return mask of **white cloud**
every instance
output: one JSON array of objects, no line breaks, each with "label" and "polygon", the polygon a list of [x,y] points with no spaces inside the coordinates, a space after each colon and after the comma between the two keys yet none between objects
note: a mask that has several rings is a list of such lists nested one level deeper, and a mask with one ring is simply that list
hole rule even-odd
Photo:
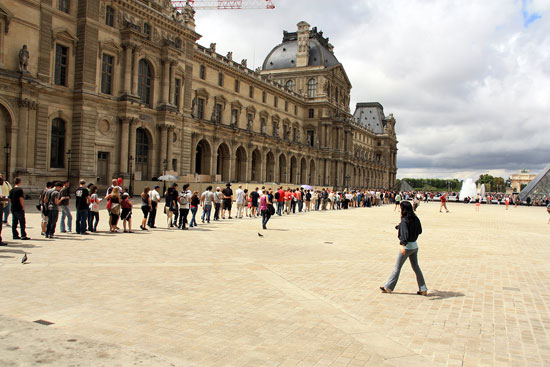
[{"label": "white cloud", "polygon": [[197,11],[197,31],[203,35],[202,44],[217,43],[219,52],[234,51],[234,59],[248,58],[249,66],[260,66],[268,52],[282,40],[282,30],[295,31],[297,22],[304,20],[323,31],[335,46],[335,54],[343,64],[352,83],[352,111],[356,102],[377,101],[384,105],[386,113],[393,112],[397,119],[399,176],[404,177],[408,171],[430,177],[453,177],[464,174],[490,171],[509,172],[522,168],[540,169],[550,161],[550,146],[548,139],[550,108],[550,6],[549,0],[529,0],[526,7],[529,14],[537,13],[540,17],[525,27],[521,0],[486,0],[482,1],[432,0],[370,0],[337,2],[326,0],[275,0],[276,10],[234,11]]}]

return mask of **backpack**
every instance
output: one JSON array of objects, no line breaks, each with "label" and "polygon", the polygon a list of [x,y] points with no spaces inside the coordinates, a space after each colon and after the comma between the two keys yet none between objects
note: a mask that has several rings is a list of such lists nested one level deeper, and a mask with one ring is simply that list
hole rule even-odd
[{"label": "backpack", "polygon": [[185,192],[184,194],[179,196],[178,201],[179,204],[182,205],[188,205],[188,200],[187,195]]},{"label": "backpack", "polygon": [[276,191],[275,194],[275,196],[274,196],[276,200],[280,200],[279,199],[280,196],[278,191]]}]

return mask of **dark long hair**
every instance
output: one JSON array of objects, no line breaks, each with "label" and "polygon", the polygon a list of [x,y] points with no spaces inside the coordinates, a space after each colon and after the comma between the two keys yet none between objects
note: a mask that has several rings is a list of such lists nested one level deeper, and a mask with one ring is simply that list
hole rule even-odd
[{"label": "dark long hair", "polygon": [[412,205],[409,201],[401,201],[400,204],[401,214],[401,218],[405,218],[412,219],[417,218],[416,214],[414,212]]}]

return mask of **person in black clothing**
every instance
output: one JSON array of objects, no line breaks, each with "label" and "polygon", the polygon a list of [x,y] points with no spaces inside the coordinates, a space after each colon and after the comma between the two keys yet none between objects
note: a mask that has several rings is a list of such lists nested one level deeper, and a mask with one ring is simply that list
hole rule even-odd
[{"label": "person in black clothing", "polygon": [[251,203],[251,216],[255,218],[259,213],[258,212],[258,203],[260,196],[259,191],[258,193],[259,188],[257,187],[256,186],[255,190],[250,193]]},{"label": "person in black clothing", "polygon": [[[24,195],[23,191],[20,186],[21,184],[21,178],[16,177],[14,181],[14,186],[9,194],[9,198],[11,203],[12,221],[12,229],[13,239],[18,239],[27,240],[31,239],[27,235],[25,230],[26,226],[24,206]],[[21,231],[21,238],[17,230],[17,229],[18,223]]]},{"label": "person in black clothing", "polygon": [[407,201],[400,202],[401,214],[401,222],[396,227],[401,248],[393,271],[385,285],[380,287],[381,291],[385,293],[392,293],[398,281],[401,268],[408,257],[412,268],[416,275],[419,290],[417,294],[427,296],[427,289],[422,272],[418,264],[418,251],[417,238],[422,232],[421,222],[415,214],[411,203]]},{"label": "person in black clothing", "polygon": [[225,215],[226,209],[228,212],[228,219],[232,219],[231,214],[232,204],[232,200],[233,192],[231,188],[231,184],[227,182],[226,187],[223,191],[222,189],[223,199],[222,213],[221,215],[222,219],[225,219]]},{"label": "person in black clothing", "polygon": [[89,190],[85,187],[86,181],[84,180],[79,180],[80,187],[75,191],[76,203],[76,211],[77,209],[76,218],[76,232],[83,235],[86,234],[88,214],[90,201],[89,194]]}]

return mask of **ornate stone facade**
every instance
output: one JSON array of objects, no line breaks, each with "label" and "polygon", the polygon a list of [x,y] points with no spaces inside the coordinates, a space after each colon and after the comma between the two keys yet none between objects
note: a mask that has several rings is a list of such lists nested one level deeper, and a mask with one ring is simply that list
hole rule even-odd
[{"label": "ornate stone facade", "polygon": [[[22,175],[31,186],[41,187],[46,180],[81,177],[105,186],[114,177],[134,175],[135,180],[149,180],[168,171],[190,180],[215,181],[264,182],[385,188],[393,185],[396,172],[396,140],[393,117],[383,117],[383,130],[375,131],[355,120],[349,110],[350,83],[342,66],[333,55],[324,55],[326,65],[311,65],[320,49],[307,50],[309,42],[332,54],[332,47],[320,32],[301,21],[296,33],[286,33],[283,42],[301,42],[293,57],[301,64],[292,68],[263,67],[254,71],[248,68],[246,59],[234,62],[231,52],[226,57],[216,53],[214,43],[208,48],[198,45],[193,8],[187,7],[182,13],[174,12],[168,0],[5,0],[0,6],[0,145],[12,147],[8,162],[10,177]],[[5,160],[0,159],[0,171],[6,171]]]}]

